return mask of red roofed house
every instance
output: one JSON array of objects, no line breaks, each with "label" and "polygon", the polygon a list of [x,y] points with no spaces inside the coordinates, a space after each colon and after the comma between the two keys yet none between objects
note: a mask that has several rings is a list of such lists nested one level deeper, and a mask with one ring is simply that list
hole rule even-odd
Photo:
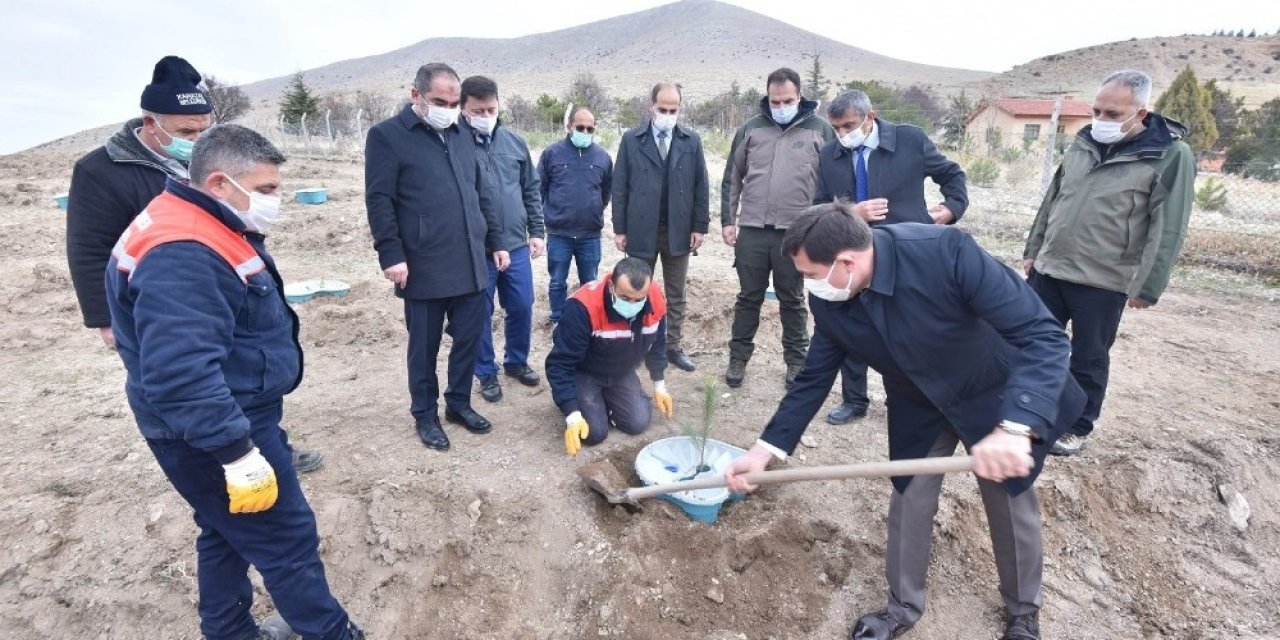
[{"label": "red roofed house", "polygon": [[[1009,146],[1020,143],[1033,145],[1046,143],[1055,99],[1042,99],[1003,98],[992,101],[982,101],[966,121],[966,131],[971,139],[979,144]],[[1092,104],[1064,97],[1058,123],[1058,137],[1074,136],[1081,128],[1090,123],[1092,116]]]}]

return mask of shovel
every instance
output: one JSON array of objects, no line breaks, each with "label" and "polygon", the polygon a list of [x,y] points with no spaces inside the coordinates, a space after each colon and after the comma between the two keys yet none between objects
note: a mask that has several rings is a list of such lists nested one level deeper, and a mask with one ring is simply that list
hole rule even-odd
[{"label": "shovel", "polygon": [[[933,475],[972,471],[972,459],[966,455],[941,457],[784,469],[743,474],[743,478],[753,485],[777,484],[791,482],[858,478]],[[579,468],[577,473],[590,488],[606,497],[610,503],[638,507],[641,499],[679,492],[727,486],[723,475],[712,476],[665,484],[629,488],[621,473],[606,459]]]}]

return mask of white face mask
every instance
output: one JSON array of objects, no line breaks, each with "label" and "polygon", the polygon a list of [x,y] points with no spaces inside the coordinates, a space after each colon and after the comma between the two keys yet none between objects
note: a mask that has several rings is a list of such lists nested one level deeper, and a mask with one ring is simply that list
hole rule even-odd
[{"label": "white face mask", "polygon": [[774,120],[779,124],[788,124],[797,116],[799,106],[797,102],[793,104],[779,108],[771,108],[771,113]]},{"label": "white face mask", "polygon": [[1118,142],[1124,138],[1127,134],[1123,129],[1124,124],[1137,117],[1136,111],[1134,115],[1122,122],[1104,121],[1099,120],[1095,117],[1092,121],[1091,135],[1094,140],[1102,144],[1112,144]]},{"label": "white face mask", "polygon": [[866,121],[843,136],[839,138],[839,142],[844,148],[852,150],[861,146],[865,143],[867,136],[862,127]]},{"label": "white face mask", "polygon": [[484,135],[492,135],[497,123],[497,117],[468,116],[468,120],[470,124],[475,130]]},{"label": "white face mask", "polygon": [[654,127],[660,131],[669,132],[673,129],[677,122],[678,114],[658,114],[654,113],[653,122]]},{"label": "white face mask", "polygon": [[431,105],[427,105],[425,121],[433,128],[439,130],[447,129],[456,123],[460,113],[460,108],[448,108]]},{"label": "white face mask", "polygon": [[236,209],[228,203],[223,202],[244,221],[248,230],[264,233],[274,224],[278,221],[281,200],[281,196],[272,196],[246,190],[228,175],[227,180],[250,199],[249,209],[245,212]]},{"label": "white face mask", "polygon": [[804,288],[811,294],[821,299],[834,302],[841,302],[849,300],[852,296],[851,288],[853,281],[852,276],[844,288],[836,288],[828,281],[838,262],[832,264],[827,276],[821,279],[804,278]]}]

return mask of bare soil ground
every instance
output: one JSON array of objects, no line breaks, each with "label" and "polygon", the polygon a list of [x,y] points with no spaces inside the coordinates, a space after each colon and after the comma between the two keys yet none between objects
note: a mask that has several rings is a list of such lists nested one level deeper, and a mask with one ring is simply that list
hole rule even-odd
[{"label": "bare soil ground", "polygon": [[[715,526],[698,525],[660,501],[633,515],[606,506],[575,478],[575,467],[605,456],[625,466],[645,442],[682,431],[677,421],[658,420],[642,438],[617,435],[573,461],[563,456],[558,415],[546,389],[507,384],[500,405],[474,404],[497,425],[492,435],[474,436],[453,428],[454,451],[434,454],[419,445],[408,417],[400,305],[380,276],[364,220],[359,161],[295,159],[285,173],[292,188],[326,184],[333,200],[316,208],[289,203],[271,244],[287,279],[340,278],[353,284],[345,299],[318,299],[299,306],[308,365],[305,383],[287,399],[286,424],[295,442],[327,453],[325,468],[302,479],[321,528],[322,552],[335,593],[374,638],[685,638],[694,640],[844,638],[852,619],[884,603],[882,564],[889,483],[867,481],[780,486],[728,506]],[[1280,638],[1280,342],[1280,296],[1274,284],[1204,269],[1183,269],[1158,307],[1126,314],[1115,349],[1111,392],[1097,436],[1083,458],[1052,461],[1038,486],[1043,506],[1047,562],[1043,625],[1046,638]],[[16,638],[197,638],[194,526],[187,507],[165,481],[134,425],[122,392],[122,364],[81,324],[65,266],[63,218],[50,199],[68,184],[72,155],[53,153],[0,157],[0,385],[0,496],[0,636]],[[949,479],[936,524],[928,613],[908,637],[918,640],[995,638],[1003,618],[983,510],[971,477]],[[696,422],[700,381],[723,373],[735,283],[730,249],[716,240],[693,261],[687,347],[700,367],[699,373],[668,372],[679,419]],[[746,385],[721,401],[715,437],[743,446],[752,443],[784,392],[777,306],[767,306]],[[886,456],[883,396],[873,375],[873,408],[866,420],[839,428],[816,419],[794,465],[881,460]],[[965,223],[991,251],[1012,263],[1026,211],[1002,211],[998,192],[980,191]],[[543,263],[539,262],[534,364],[538,369],[549,348]],[[1244,496],[1253,513],[1244,532],[1233,527],[1222,494]],[[259,587],[258,609],[266,615],[271,600]],[[609,247],[605,266],[619,256]]]}]

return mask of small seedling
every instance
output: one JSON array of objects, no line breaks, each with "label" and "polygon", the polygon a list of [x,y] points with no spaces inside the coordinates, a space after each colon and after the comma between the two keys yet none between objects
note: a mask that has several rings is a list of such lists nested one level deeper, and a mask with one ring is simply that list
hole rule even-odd
[{"label": "small seedling", "polygon": [[699,453],[698,463],[691,475],[679,479],[684,480],[692,479],[697,475],[711,470],[705,461],[705,454],[707,441],[713,427],[719,389],[714,378],[706,378],[700,387],[703,393],[702,414],[700,423],[696,428],[682,422],[682,428],[685,434],[698,447]]}]

